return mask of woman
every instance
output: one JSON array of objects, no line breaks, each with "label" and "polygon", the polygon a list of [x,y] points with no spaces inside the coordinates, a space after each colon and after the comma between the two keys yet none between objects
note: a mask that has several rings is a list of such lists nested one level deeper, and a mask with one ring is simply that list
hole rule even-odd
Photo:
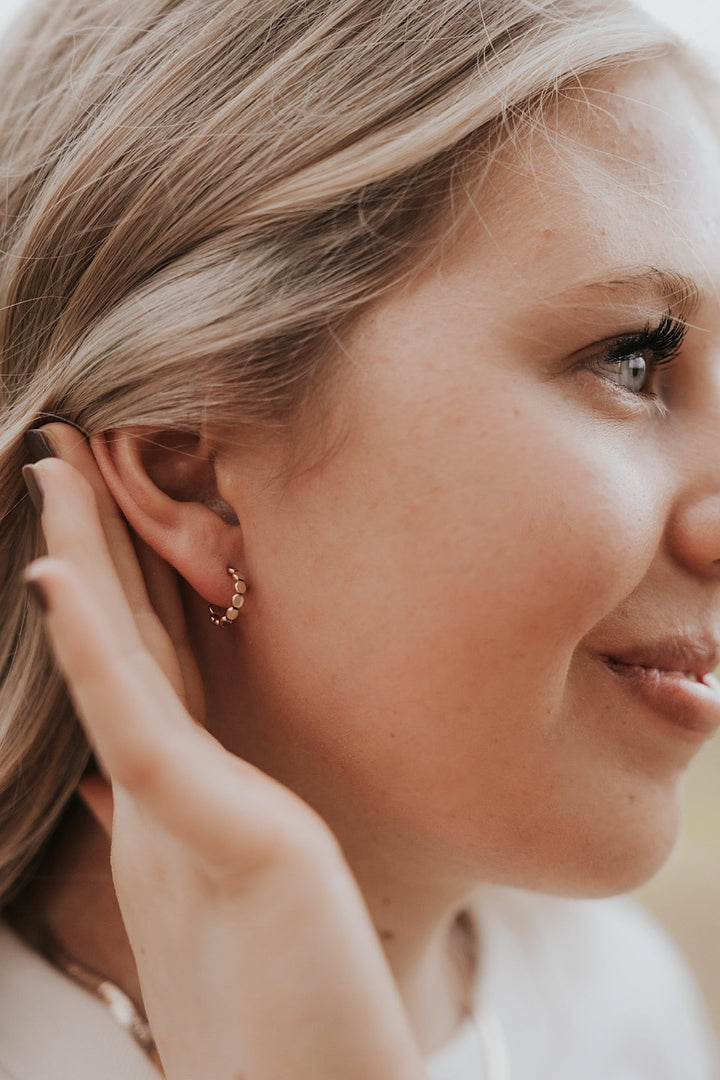
[{"label": "woman", "polygon": [[[683,773],[719,721],[720,582],[717,177],[720,154],[709,93],[680,51],[632,7],[605,1],[311,0],[279,6],[266,0],[67,0],[32,5],[6,51],[0,124],[5,198],[2,254],[3,730],[0,779],[2,894],[0,1069],[13,1078],[282,1078],[705,1080],[717,1074],[712,1040],[696,989],[670,942],[620,894],[648,879],[675,842]],[[17,585],[25,566],[36,605]]]}]

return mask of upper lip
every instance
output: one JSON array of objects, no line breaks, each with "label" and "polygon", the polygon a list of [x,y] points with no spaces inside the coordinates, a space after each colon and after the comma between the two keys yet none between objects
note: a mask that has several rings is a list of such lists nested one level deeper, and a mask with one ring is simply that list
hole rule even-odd
[{"label": "upper lip", "polygon": [[716,637],[704,634],[675,636],[650,643],[625,646],[602,653],[604,659],[630,665],[693,675],[700,679],[713,671],[720,663],[720,643]]}]

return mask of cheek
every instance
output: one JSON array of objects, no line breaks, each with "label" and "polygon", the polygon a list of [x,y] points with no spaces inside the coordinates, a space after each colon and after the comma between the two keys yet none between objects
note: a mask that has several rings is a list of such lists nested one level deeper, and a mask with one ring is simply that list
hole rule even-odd
[{"label": "cheek", "polygon": [[477,584],[501,626],[522,636],[535,652],[546,644],[568,650],[640,583],[658,546],[662,518],[658,485],[652,482],[652,467],[638,459],[631,439],[602,429],[597,422],[544,410],[541,415],[519,415],[501,452],[488,455],[478,482],[482,511],[474,521],[478,560]]},{"label": "cheek", "polygon": [[413,612],[406,628],[437,646],[438,639],[449,642],[459,658],[466,643],[475,670],[482,656],[514,655],[521,649],[528,661],[565,663],[578,641],[641,582],[658,546],[662,522],[661,477],[655,477],[652,461],[639,455],[637,431],[620,432],[548,396],[544,402],[538,389],[531,404],[509,408],[500,401],[493,402],[492,425],[484,428],[457,415],[413,454],[386,475],[376,535],[368,538],[376,565],[386,568],[387,618]]},{"label": "cheek", "polygon": [[[403,420],[402,431],[423,432],[422,440],[384,429],[297,492],[268,530],[263,549],[277,553],[277,563],[267,570],[269,615],[267,630],[276,650],[286,651],[284,671],[294,670],[322,702],[341,693],[344,709],[373,717],[382,698],[384,715],[415,716],[421,709],[431,722],[439,707],[478,708],[491,701],[494,708],[513,686],[521,699],[530,684],[550,701],[559,692],[573,649],[591,628],[633,590],[644,575],[658,541],[658,497],[632,447],[637,437],[623,436],[534,387],[533,401],[508,408],[504,393],[489,408],[487,388],[474,408],[465,402]],[[480,426],[478,417],[492,416],[492,425]]]},{"label": "cheek", "polygon": [[[422,440],[386,428],[289,493],[280,508],[252,523],[253,562],[263,562],[262,587],[255,592],[256,615],[245,636],[249,667],[243,678],[260,707],[242,725],[255,743],[234,747],[306,797],[325,817],[347,830],[390,822],[403,834],[490,864],[495,850],[531,867],[534,874],[558,857],[558,844],[566,843],[569,864],[587,866],[592,853],[580,850],[603,799],[618,802],[585,711],[596,707],[573,697],[572,655],[589,630],[632,592],[644,576],[657,546],[662,500],[650,457],[639,456],[637,432],[623,433],[535,388],[530,401],[509,407],[503,392],[489,409],[487,393],[473,407],[403,418],[402,431],[423,431]],[[607,835],[618,836],[618,819],[611,811]],[[476,417],[493,417],[481,428]]]}]

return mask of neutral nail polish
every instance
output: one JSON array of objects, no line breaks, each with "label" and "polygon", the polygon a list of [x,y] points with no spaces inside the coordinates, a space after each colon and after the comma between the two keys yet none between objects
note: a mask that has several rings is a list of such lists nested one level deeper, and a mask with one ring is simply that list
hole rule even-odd
[{"label": "neutral nail polish", "polygon": [[38,429],[31,429],[25,433],[24,440],[26,448],[32,460],[36,462],[48,457],[56,457],[57,454],[48,436]]},{"label": "neutral nail polish", "polygon": [[22,473],[29,495],[38,514],[42,514],[44,499],[44,495],[39,477],[34,466],[27,465],[22,468]]},{"label": "neutral nail polish", "polygon": [[49,607],[47,595],[42,585],[34,579],[26,580],[26,586],[28,593],[33,600],[44,614],[47,613]]}]

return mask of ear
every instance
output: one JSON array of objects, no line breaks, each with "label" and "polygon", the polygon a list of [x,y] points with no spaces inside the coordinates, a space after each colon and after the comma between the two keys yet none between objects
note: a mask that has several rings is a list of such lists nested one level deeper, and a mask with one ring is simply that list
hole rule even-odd
[{"label": "ear", "polygon": [[82,779],[76,792],[109,839],[112,837],[113,805],[113,796],[112,789],[108,781],[98,774],[91,774]]},{"label": "ear", "polygon": [[92,436],[90,442],[97,464],[110,492],[133,531],[181,575],[201,597],[210,603],[226,606],[228,594],[228,566],[243,566],[242,533],[235,511],[219,494],[215,476],[213,446],[205,439],[186,432],[150,432],[146,429],[121,429]]}]

